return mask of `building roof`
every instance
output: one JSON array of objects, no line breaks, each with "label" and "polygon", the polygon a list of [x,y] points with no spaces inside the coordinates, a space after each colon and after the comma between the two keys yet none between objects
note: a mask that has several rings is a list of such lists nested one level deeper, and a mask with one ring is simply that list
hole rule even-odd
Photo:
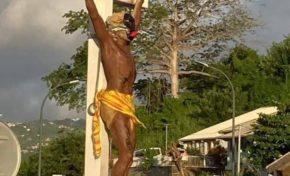
[{"label": "building roof", "polygon": [[[231,138],[232,136],[232,119],[230,119],[215,125],[209,127],[202,130],[179,139],[179,141],[185,142],[186,141],[206,140],[215,139],[224,139]],[[278,113],[277,112],[277,107],[263,107],[235,117],[235,124],[236,128],[235,132],[235,136],[238,136],[238,132],[240,128],[240,132],[241,136],[244,136],[249,135],[252,131],[252,125],[255,124],[257,119],[259,118],[259,114],[265,114],[269,115]]]},{"label": "building roof", "polygon": [[290,152],[287,153],[267,166],[266,168],[269,173],[273,173],[275,171],[285,171],[283,172],[287,171],[287,173],[290,173]]}]

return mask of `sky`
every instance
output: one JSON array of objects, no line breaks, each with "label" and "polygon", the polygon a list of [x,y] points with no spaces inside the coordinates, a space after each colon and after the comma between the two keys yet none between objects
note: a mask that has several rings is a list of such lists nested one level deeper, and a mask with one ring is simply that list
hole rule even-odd
[{"label": "sky", "polygon": [[[31,120],[38,120],[40,111],[40,106],[44,97],[48,92],[48,88],[41,78],[56,69],[63,62],[70,63],[70,57],[74,54],[76,48],[81,44],[85,37],[78,33],[71,35],[64,34],[61,29],[65,24],[65,20],[61,15],[70,10],[79,10],[84,8],[84,0],[60,0],[56,1],[46,0],[1,0],[0,3],[0,115],[0,120],[12,122],[21,122]],[[247,6],[256,18],[262,22],[263,26],[259,27],[252,33],[246,35],[246,41],[249,46],[260,51],[261,53],[265,53],[266,49],[274,42],[279,42],[289,33],[290,25],[289,15],[290,13],[290,0],[253,0]],[[84,113],[77,113],[73,111],[69,111],[67,107],[57,107],[55,101],[47,101],[44,107],[44,117],[50,119],[58,119],[84,117]]]}]

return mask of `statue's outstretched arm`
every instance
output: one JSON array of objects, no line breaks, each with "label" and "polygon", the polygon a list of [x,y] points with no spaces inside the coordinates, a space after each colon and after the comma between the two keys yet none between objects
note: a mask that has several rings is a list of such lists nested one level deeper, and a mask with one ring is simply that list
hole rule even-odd
[{"label": "statue's outstretched arm", "polygon": [[96,34],[97,39],[100,41],[100,45],[101,44],[108,39],[109,35],[109,34],[106,29],[106,26],[102,18],[98,12],[98,11],[95,4],[93,0],[85,0],[86,6],[90,17],[92,21],[93,26]]},{"label": "statue's outstretched arm", "polygon": [[141,20],[142,5],[144,1],[145,0],[136,0],[135,6],[134,8],[133,15],[135,22],[135,29],[138,30],[139,30],[139,28]]}]

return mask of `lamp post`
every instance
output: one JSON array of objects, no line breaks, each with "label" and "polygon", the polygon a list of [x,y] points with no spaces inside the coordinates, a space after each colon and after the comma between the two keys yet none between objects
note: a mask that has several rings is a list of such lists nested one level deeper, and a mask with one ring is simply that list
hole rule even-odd
[{"label": "lamp post", "polygon": [[[39,150],[38,167],[38,176],[41,176],[42,170],[41,171],[42,159],[42,136],[43,128],[42,130],[43,124],[43,108],[46,101],[49,96],[49,95],[51,91],[49,91],[44,98],[42,102],[40,110],[39,127],[39,142],[38,146]],[[75,80],[71,81],[59,84],[52,88],[51,90],[54,90],[65,85],[74,84],[79,82],[79,80]]]},{"label": "lamp post", "polygon": [[207,64],[199,61],[195,61],[195,62],[204,66],[212,69],[218,72],[224,76],[226,78],[230,85],[232,92],[232,176],[236,176],[236,165],[235,161],[236,159],[235,155],[236,156],[235,152],[236,148],[235,139],[235,91],[232,83],[229,77],[221,70],[217,68],[210,66]]}]

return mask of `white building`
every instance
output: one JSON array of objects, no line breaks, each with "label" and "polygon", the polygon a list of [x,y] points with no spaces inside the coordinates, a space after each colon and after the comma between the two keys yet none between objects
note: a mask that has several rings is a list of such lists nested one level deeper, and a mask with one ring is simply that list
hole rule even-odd
[{"label": "white building", "polygon": [[[206,155],[210,149],[214,148],[215,146],[220,145],[224,147],[228,152],[229,160],[231,160],[232,147],[232,119],[230,119],[225,121],[209,127],[179,139],[180,143],[184,144],[185,148],[189,147],[194,148],[200,150],[200,154]],[[241,151],[240,147],[241,145],[242,138],[251,134],[253,130],[253,126],[256,122],[260,114],[265,114],[269,115],[276,114],[278,111],[277,107],[263,107],[235,117],[235,135],[236,151]],[[240,155],[238,153],[238,161]],[[230,168],[229,164],[227,167]]]}]

